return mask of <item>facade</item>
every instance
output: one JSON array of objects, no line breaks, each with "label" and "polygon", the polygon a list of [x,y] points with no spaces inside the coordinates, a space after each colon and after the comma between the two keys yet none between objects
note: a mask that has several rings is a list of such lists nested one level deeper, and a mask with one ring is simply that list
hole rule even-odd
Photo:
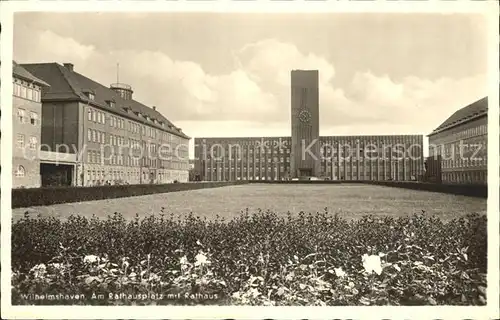
[{"label": "facade", "polygon": [[319,136],[319,111],[318,70],[293,70],[291,74],[291,137],[199,138],[195,138],[195,170],[204,181],[257,180],[285,180],[297,178],[301,179],[315,177],[334,180],[396,180],[405,181],[416,180],[423,172],[423,135],[348,136]]},{"label": "facade", "polygon": [[[415,180],[422,174],[423,164],[423,155],[422,151],[423,135],[390,135],[388,136],[323,136],[316,142],[319,153],[317,158],[318,166],[315,177],[331,180],[389,180],[408,181]],[[204,181],[264,180],[288,180],[294,178],[292,162],[294,157],[291,137],[254,137],[250,138],[195,138],[195,169]],[[302,170],[306,174],[297,178],[310,177],[311,171]]]},{"label": "facade", "polygon": [[12,116],[13,140],[13,151],[12,160],[13,169],[12,188],[29,188],[40,187],[41,183],[40,170],[40,156],[38,151],[40,146],[41,134],[41,121],[42,108],[41,97],[42,87],[46,87],[47,83],[33,75],[17,63],[13,61],[13,111]]},{"label": "facade", "polygon": [[81,186],[88,186],[108,184],[140,184],[169,183],[175,181],[183,182],[188,180],[188,143],[190,138],[154,108],[146,106],[132,99],[133,90],[128,84],[112,84],[109,88],[75,71],[73,64],[42,63],[44,64],[25,64],[23,67],[52,86],[42,94],[42,130],[41,134],[42,148],[42,179],[48,184],[67,184]]},{"label": "facade", "polygon": [[485,97],[459,110],[452,115],[438,127],[429,136],[429,157],[440,158],[440,163],[441,179],[443,183],[476,184],[487,184],[487,127],[488,99]]}]

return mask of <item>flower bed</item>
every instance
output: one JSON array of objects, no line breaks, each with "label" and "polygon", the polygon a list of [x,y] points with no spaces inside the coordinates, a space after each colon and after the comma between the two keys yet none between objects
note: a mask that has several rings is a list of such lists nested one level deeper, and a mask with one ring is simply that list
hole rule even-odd
[{"label": "flower bed", "polygon": [[359,220],[346,220],[327,212],[281,216],[271,212],[243,213],[229,221],[223,219],[205,220],[192,216],[181,218],[162,214],[128,222],[117,213],[105,220],[74,216],[66,221],[49,218],[32,219],[28,217],[15,223],[12,230],[13,304],[52,304],[137,305],[148,304],[315,305],[484,305],[486,285],[486,216],[472,215],[444,223],[438,218],[421,214],[405,218],[396,218],[367,216]]}]

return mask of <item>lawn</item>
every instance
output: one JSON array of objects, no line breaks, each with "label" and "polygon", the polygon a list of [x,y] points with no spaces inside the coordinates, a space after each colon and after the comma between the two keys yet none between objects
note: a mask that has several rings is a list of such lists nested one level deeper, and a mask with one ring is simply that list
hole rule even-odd
[{"label": "lawn", "polygon": [[127,219],[133,219],[137,213],[142,217],[149,214],[159,214],[164,207],[164,212],[185,215],[191,212],[198,216],[212,218],[218,215],[229,219],[247,208],[252,212],[258,209],[270,210],[283,214],[289,211],[293,213],[323,211],[326,207],[329,212],[336,213],[345,218],[359,218],[364,215],[371,214],[397,217],[421,212],[421,210],[447,220],[469,213],[486,213],[486,199],[378,186],[349,184],[345,185],[289,185],[252,184],[246,185],[188,191],[77,203],[61,204],[43,207],[13,209],[13,217],[16,222],[27,211],[32,215],[52,216],[64,219],[73,214],[90,217],[94,214],[103,217],[118,211]]}]

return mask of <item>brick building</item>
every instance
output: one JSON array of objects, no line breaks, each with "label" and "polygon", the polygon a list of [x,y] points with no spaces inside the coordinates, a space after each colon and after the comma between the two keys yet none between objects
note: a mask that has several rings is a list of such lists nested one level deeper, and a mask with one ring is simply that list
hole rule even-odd
[{"label": "brick building", "polygon": [[429,158],[440,158],[440,162],[441,182],[446,183],[473,184],[487,184],[487,129],[488,99],[485,97],[466,106],[455,112],[432,132],[428,135],[429,139]]},{"label": "brick building", "polygon": [[42,93],[42,125],[41,140],[42,144],[41,175],[46,184],[66,184],[84,186],[108,184],[138,184],[165,183],[188,180],[188,147],[189,137],[153,107],[148,107],[132,98],[133,90],[129,85],[117,83],[107,87],[75,71],[73,64],[42,63],[40,64],[23,64],[24,68],[51,86]]},{"label": "brick building", "polygon": [[12,117],[13,149],[12,159],[13,171],[12,188],[31,188],[41,186],[40,169],[40,156],[39,151],[41,136],[41,117],[42,111],[41,94],[42,88],[48,86],[46,82],[36,77],[20,65],[13,61],[13,108]]},{"label": "brick building", "polygon": [[415,180],[423,173],[423,135],[346,136],[319,136],[319,109],[318,70],[292,70],[291,75],[291,136],[284,137],[211,138],[207,137],[195,138],[195,170],[200,176],[202,180],[211,181],[240,180],[278,180],[311,178],[315,177],[334,180],[400,180],[404,181]]}]

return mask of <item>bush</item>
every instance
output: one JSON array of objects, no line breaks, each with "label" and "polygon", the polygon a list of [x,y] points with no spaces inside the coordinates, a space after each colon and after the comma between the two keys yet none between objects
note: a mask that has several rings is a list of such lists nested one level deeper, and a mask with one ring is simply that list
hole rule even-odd
[{"label": "bush", "polygon": [[[104,220],[74,216],[65,221],[52,218],[25,218],[12,225],[13,304],[182,304],[303,305],[484,305],[486,282],[486,216],[470,215],[445,223],[438,218],[421,214],[403,218],[365,216],[359,220],[347,220],[327,212],[281,216],[269,211],[251,214],[247,211],[229,221],[222,219],[207,220],[191,215],[183,218],[163,214],[127,221],[118,212]],[[83,300],[34,300],[24,294],[71,294],[75,292],[84,294]],[[102,294],[105,299],[92,299],[94,294]]]},{"label": "bush", "polygon": [[243,181],[233,181],[231,182],[215,182],[191,183],[159,184],[118,185],[109,185],[86,187],[65,186],[63,187],[49,187],[25,189],[12,189],[12,208],[25,208],[35,206],[43,206],[55,204],[97,200],[136,196],[198,189],[220,187],[247,183]]}]

